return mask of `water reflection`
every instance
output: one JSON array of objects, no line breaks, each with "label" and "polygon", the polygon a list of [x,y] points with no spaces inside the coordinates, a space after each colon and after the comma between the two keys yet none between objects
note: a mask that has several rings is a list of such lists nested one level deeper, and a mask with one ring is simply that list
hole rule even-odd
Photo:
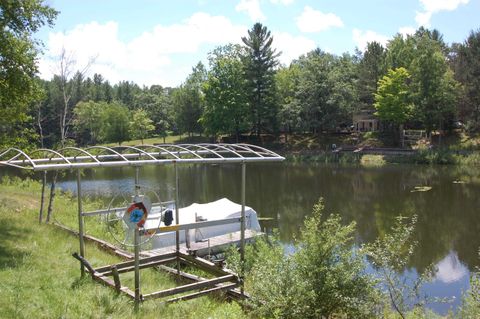
[{"label": "water reflection", "polygon": [[450,283],[458,281],[468,275],[468,271],[464,265],[460,262],[457,253],[452,251],[439,262],[436,266],[437,271],[436,272],[435,279],[440,281],[444,283]]},{"label": "water reflection", "polygon": [[[299,230],[305,218],[320,197],[325,199],[326,212],[340,213],[346,222],[357,221],[357,243],[369,242],[388,231],[398,215],[408,216],[419,215],[415,238],[419,244],[408,268],[418,273],[433,263],[438,268],[435,281],[426,288],[433,295],[444,294],[457,297],[456,305],[461,294],[461,289],[468,289],[468,272],[479,264],[478,251],[480,245],[478,209],[480,205],[480,169],[471,167],[408,166],[404,165],[370,168],[328,165],[315,166],[307,165],[272,164],[248,164],[247,169],[247,188],[246,193],[247,205],[253,207],[261,217],[271,217],[279,230],[282,241],[288,244]],[[205,202],[227,197],[234,201],[240,202],[240,191],[241,171],[238,165],[211,166],[207,165],[189,165],[179,167],[180,185],[180,205],[185,206],[195,202]],[[129,168],[85,170],[83,192],[94,197],[109,197],[118,192],[133,189],[134,170]],[[162,200],[173,199],[174,172],[172,167],[143,167],[140,172],[140,180],[145,184],[156,189]],[[73,175],[64,177],[61,187],[75,191]],[[423,192],[412,192],[416,186],[430,186],[430,190]],[[437,306],[443,311],[446,306]]]}]

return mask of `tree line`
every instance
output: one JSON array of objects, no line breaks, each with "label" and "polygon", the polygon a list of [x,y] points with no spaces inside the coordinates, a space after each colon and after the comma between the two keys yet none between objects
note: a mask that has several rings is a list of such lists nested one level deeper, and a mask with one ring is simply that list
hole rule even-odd
[{"label": "tree line", "polygon": [[[165,136],[171,132],[175,134],[206,134],[213,137],[224,135],[234,136],[238,141],[245,134],[257,136],[302,133],[318,134],[349,128],[352,123],[352,115],[361,110],[370,110],[383,120],[385,128],[395,132],[403,126],[425,129],[429,131],[450,129],[460,119],[469,131],[479,131],[480,125],[480,31],[472,31],[463,43],[446,44],[439,31],[420,28],[412,35],[396,35],[384,46],[377,42],[369,42],[365,50],[337,55],[316,49],[298,57],[287,66],[279,64],[280,53],[274,49],[274,39],[266,26],[256,23],[241,40],[243,44],[230,44],[218,47],[208,54],[208,66],[199,62],[180,86],[173,88],[156,85],[141,87],[129,80],[112,85],[99,74],[87,77],[88,66],[79,67],[65,51],[58,59],[58,70],[51,80],[42,80],[36,77],[37,68],[35,61],[38,50],[32,35],[42,24],[52,24],[57,13],[37,0],[28,0],[32,5],[27,16],[36,17],[31,21],[26,18],[23,25],[6,13],[17,10],[14,1],[1,10],[2,38],[13,41],[25,41],[30,46],[20,45],[16,52],[14,42],[8,47],[2,42],[0,49],[1,57],[0,106],[4,115],[0,120],[1,145],[30,145],[37,140],[39,144],[51,147],[73,143],[82,145],[140,139],[152,136]],[[17,66],[22,63],[28,62],[24,69]]]}]

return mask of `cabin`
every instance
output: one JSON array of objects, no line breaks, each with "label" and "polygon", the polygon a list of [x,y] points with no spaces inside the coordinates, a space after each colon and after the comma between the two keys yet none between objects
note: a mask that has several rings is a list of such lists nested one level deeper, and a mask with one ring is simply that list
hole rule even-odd
[{"label": "cabin", "polygon": [[381,127],[380,120],[374,114],[375,110],[360,110],[353,113],[353,131],[358,132],[366,132],[373,131],[371,132],[379,131]]}]

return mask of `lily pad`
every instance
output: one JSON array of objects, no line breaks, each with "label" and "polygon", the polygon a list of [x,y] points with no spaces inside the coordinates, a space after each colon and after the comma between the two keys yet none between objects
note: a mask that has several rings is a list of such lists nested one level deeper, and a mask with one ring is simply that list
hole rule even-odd
[{"label": "lily pad", "polygon": [[410,191],[413,192],[424,192],[429,191],[433,188],[429,186],[415,186],[413,190]]}]

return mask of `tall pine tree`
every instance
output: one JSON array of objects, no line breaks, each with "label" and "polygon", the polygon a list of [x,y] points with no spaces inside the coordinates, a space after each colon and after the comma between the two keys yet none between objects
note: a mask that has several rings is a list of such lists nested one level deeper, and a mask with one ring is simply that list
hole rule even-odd
[{"label": "tall pine tree", "polygon": [[248,33],[248,37],[242,37],[242,40],[246,47],[247,53],[245,60],[245,72],[247,81],[248,93],[248,99],[250,106],[251,119],[253,131],[259,136],[263,132],[277,132],[277,104],[275,100],[275,82],[274,78],[275,72],[275,68],[278,64],[277,58],[281,54],[276,52],[272,47],[273,38],[267,28],[260,23],[256,23]]}]

